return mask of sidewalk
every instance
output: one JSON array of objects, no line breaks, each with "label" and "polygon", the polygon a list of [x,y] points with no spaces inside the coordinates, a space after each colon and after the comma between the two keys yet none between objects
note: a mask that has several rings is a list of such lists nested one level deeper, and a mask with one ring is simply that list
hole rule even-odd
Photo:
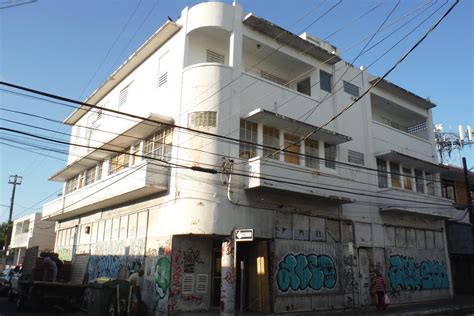
[{"label": "sidewalk", "polygon": [[[260,316],[264,315],[273,316],[309,316],[318,315],[327,316],[372,315],[384,315],[388,316],[405,315],[468,315],[474,315],[474,295],[459,295],[451,300],[443,300],[431,302],[425,302],[414,304],[391,306],[384,312],[377,311],[374,306],[368,306],[352,309],[345,309],[330,311],[323,311],[301,312],[270,314],[254,313],[252,312],[236,313],[236,315],[252,316]],[[202,316],[214,316],[219,315],[219,311],[213,311],[200,313],[196,312],[190,313],[180,313],[176,315],[185,316],[195,315]]]}]

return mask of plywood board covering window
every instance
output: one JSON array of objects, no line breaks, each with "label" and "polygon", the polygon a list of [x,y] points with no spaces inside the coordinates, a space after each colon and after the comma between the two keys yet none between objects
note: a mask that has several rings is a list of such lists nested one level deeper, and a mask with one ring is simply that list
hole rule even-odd
[{"label": "plywood board covering window", "polygon": [[286,162],[290,163],[299,165],[299,160],[300,146],[299,137],[295,135],[285,133],[284,136],[284,146],[285,150],[284,155],[285,162]]}]

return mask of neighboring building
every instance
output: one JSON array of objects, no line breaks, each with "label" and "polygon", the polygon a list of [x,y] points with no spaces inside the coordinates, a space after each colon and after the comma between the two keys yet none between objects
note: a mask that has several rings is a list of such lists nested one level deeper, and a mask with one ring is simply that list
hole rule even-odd
[{"label": "neighboring building", "polygon": [[[474,215],[469,216],[468,209],[468,198],[466,186],[466,182],[463,169],[457,167],[449,166],[446,170],[441,173],[442,189],[444,197],[450,199],[457,208],[463,213],[447,222],[447,233],[448,249],[451,263],[454,289],[456,294],[474,293],[474,227],[470,221],[474,219]],[[474,172],[468,172],[468,178],[471,197],[474,196]]]},{"label": "neighboring building", "polygon": [[[58,222],[55,250],[65,259],[73,259],[76,254],[91,253],[88,270],[90,279],[101,276],[123,276],[140,267],[146,269],[143,283],[145,303],[158,315],[173,311],[197,311],[221,307],[223,313],[231,313],[234,305],[240,306],[240,283],[244,283],[242,303],[245,309],[263,312],[288,312],[356,307],[371,304],[370,279],[376,269],[384,273],[390,285],[393,304],[449,298],[452,294],[452,283],[446,243],[445,220],[458,215],[450,200],[442,198],[436,154],[432,128],[431,102],[384,80],[353,107],[323,129],[319,128],[372,85],[377,78],[342,61],[336,48],[307,34],[297,36],[264,19],[244,12],[241,5],[210,2],[184,9],[176,22],[168,21],[154,34],[85,101],[103,109],[80,107],[64,121],[73,127],[68,165],[50,179],[65,182],[63,196],[44,205],[43,218]],[[235,229],[253,229],[254,241],[237,243],[238,274],[233,273],[233,245],[229,239]],[[130,114],[134,117],[108,112],[105,108]],[[278,147],[287,147],[286,152],[274,152]],[[242,260],[246,273],[239,272]]]},{"label": "neighboring building", "polygon": [[12,239],[9,248],[14,253],[12,265],[17,265],[22,264],[26,249],[32,247],[38,246],[40,251],[51,251],[54,249],[55,241],[55,221],[42,220],[42,213],[38,212],[20,218],[13,221]]}]

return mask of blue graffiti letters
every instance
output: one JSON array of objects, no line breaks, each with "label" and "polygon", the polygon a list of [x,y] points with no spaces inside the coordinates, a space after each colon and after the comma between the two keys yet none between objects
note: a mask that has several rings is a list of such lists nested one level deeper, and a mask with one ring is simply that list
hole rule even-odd
[{"label": "blue graffiti letters", "polygon": [[449,281],[444,264],[438,262],[434,260],[424,260],[419,264],[414,258],[400,255],[392,255],[389,259],[388,279],[393,290],[414,290],[418,289],[422,290],[427,289],[445,289],[449,287]]},{"label": "blue graffiti letters", "polygon": [[304,290],[308,288],[315,290],[320,290],[323,288],[332,289],[336,286],[337,274],[336,267],[332,258],[326,255],[319,255],[311,254],[307,255],[301,254],[287,254],[279,263],[277,274],[277,283],[278,287],[281,291],[285,292],[291,289],[294,291]]}]

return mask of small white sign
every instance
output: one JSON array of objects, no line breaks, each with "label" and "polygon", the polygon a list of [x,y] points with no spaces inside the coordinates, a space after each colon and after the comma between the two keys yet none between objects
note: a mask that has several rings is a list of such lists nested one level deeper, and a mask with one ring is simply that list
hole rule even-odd
[{"label": "small white sign", "polygon": [[235,231],[235,239],[237,242],[242,241],[253,241],[253,229],[240,229]]},{"label": "small white sign", "polygon": [[348,245],[348,249],[349,255],[353,255],[354,253],[353,242],[349,242]]}]

